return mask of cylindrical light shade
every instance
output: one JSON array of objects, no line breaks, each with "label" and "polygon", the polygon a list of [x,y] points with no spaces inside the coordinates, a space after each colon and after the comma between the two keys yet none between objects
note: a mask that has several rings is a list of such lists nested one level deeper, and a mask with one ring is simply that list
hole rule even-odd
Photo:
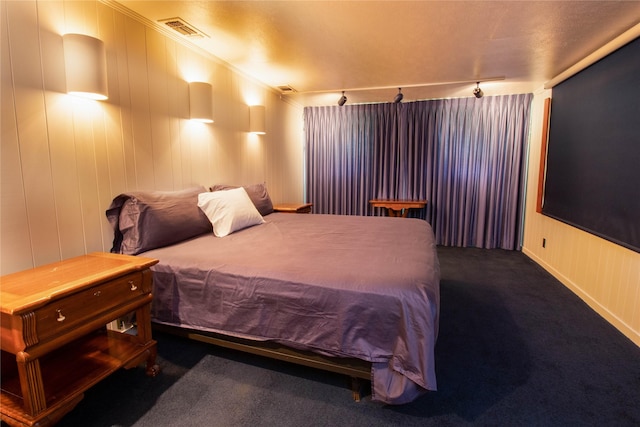
[{"label": "cylindrical light shade", "polygon": [[249,132],[257,134],[266,134],[265,123],[265,107],[261,105],[254,105],[249,107]]},{"label": "cylindrical light shade", "polygon": [[101,40],[82,34],[64,34],[63,39],[67,93],[70,94],[97,100],[108,100],[107,79],[106,52],[104,44]]},{"label": "cylindrical light shade", "polygon": [[190,119],[208,123],[213,123],[212,95],[212,87],[209,83],[203,82],[191,82],[189,85]]}]

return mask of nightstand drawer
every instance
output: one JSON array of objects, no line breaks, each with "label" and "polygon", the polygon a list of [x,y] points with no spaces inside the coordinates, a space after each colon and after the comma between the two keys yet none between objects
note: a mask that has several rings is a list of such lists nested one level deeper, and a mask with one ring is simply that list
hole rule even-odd
[{"label": "nightstand drawer", "polygon": [[37,336],[40,343],[53,336],[57,336],[66,330],[87,322],[98,315],[118,306],[123,305],[145,294],[142,284],[142,273],[133,273],[79,292],[48,304],[35,312]]}]

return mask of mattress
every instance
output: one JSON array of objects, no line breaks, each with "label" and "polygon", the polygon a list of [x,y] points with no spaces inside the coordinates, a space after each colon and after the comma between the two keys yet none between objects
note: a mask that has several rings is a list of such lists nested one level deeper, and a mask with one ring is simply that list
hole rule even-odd
[{"label": "mattress", "polygon": [[337,357],[355,357],[372,363],[372,398],[385,403],[398,404],[409,402],[428,390],[436,390],[434,350],[438,332],[440,271],[433,233],[428,223],[419,219],[330,215],[276,213],[264,216],[265,222],[220,238],[209,233],[168,246],[144,252],[139,255],[160,259],[152,269],[154,277],[152,316],[154,322],[262,341],[269,340],[291,347]]}]

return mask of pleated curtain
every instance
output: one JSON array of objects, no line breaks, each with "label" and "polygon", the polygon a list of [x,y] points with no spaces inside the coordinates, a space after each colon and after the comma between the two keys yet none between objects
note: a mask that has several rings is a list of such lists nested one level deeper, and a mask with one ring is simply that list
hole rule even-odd
[{"label": "pleated curtain", "polygon": [[382,215],[384,210],[370,206],[369,199],[427,200],[426,209],[412,211],[410,215],[427,220],[432,225],[438,244],[448,246],[519,249],[524,195],[525,152],[528,139],[532,94],[432,100],[415,102],[311,107],[304,108],[305,132],[305,163],[307,200],[314,204],[315,213],[357,215]]}]

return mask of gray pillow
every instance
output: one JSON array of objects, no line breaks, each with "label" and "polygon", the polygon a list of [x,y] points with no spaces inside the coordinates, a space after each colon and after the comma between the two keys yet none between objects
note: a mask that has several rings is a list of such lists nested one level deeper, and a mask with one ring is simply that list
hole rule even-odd
[{"label": "gray pillow", "polygon": [[[256,208],[263,217],[273,212],[273,205],[269,195],[265,184],[261,183],[247,186],[243,186]],[[237,186],[222,184],[217,184],[211,187],[211,191],[221,191],[238,188],[241,186]]]},{"label": "gray pillow", "polygon": [[212,232],[212,224],[198,206],[198,194],[206,192],[205,187],[195,187],[189,189],[177,191],[163,191],[133,192],[120,195],[113,199],[112,203],[106,212],[107,217],[114,230],[114,240],[111,252],[133,255],[153,249],[170,245],[203,234]]}]

